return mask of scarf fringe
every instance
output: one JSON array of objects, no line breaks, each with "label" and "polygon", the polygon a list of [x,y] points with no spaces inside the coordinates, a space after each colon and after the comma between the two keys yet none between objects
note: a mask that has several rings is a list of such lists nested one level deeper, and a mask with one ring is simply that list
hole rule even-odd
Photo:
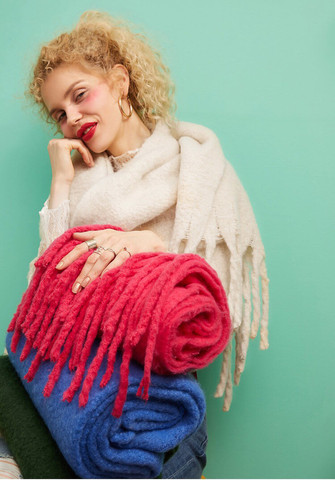
[{"label": "scarf fringe", "polygon": [[[232,361],[232,342],[235,337],[235,354],[234,385],[238,386],[245,366],[249,343],[249,339],[255,339],[260,328],[260,349],[265,350],[269,348],[268,333],[269,291],[269,280],[267,274],[264,249],[262,243],[251,241],[245,250],[244,255],[239,254],[237,248],[237,236],[234,229],[228,230],[223,219],[218,219],[218,227],[221,240],[225,241],[230,253],[230,278],[228,292],[228,304],[233,328],[230,340],[224,351],[218,385],[214,394],[215,398],[224,397],[223,411],[229,411],[232,402],[233,388],[231,367]],[[191,243],[188,233],[184,233],[182,240],[177,238],[169,246],[178,252],[195,253],[200,247],[200,243]],[[216,246],[214,232],[208,229],[206,237],[201,240],[205,242],[205,259],[210,265]],[[261,293],[259,286],[261,281]]]},{"label": "scarf fringe", "polygon": [[[250,244],[243,255],[239,255],[236,248],[232,249],[232,242],[230,242],[230,277],[228,293],[228,302],[233,329],[230,341],[224,352],[219,380],[214,396],[216,398],[224,396],[223,411],[229,411],[233,394],[233,388],[231,367],[232,361],[232,343],[235,338],[235,354],[234,385],[239,385],[241,375],[244,371],[250,338],[255,339],[260,328],[260,349],[265,350],[269,348],[268,333],[269,291],[269,281],[266,267],[264,249]],[[206,245],[206,260],[210,262],[208,256],[213,254],[215,248],[212,244]],[[261,293],[259,286],[261,281]]]},{"label": "scarf fringe", "polygon": [[[55,268],[60,259],[80,242],[71,238],[74,232],[116,227],[94,225],[73,228],[57,239],[37,261],[35,274],[7,330],[14,331],[10,348],[15,353],[21,333],[27,338],[19,360],[26,359],[32,348],[38,350],[24,378],[29,382],[33,380],[43,360],[50,360],[55,363],[42,392],[46,397],[50,396],[68,360],[70,370],[75,372],[68,388],[63,394],[63,400],[72,401],[79,388],[79,406],[86,406],[95,379],[105,356],[107,357],[107,366],[99,386],[105,387],[112,375],[117,351],[123,349],[122,362],[120,368],[120,382],[112,413],[116,417],[120,417],[127,396],[129,367],[132,357],[144,365],[144,372],[137,393],[143,400],[148,400],[151,373],[152,369],[161,374],[182,373],[208,365],[227,345],[231,332],[231,324],[226,296],[215,270],[197,255],[177,255],[170,253],[145,253],[129,258],[124,266],[112,270],[88,286],[78,295],[72,294],[71,285],[78,276],[91,252],[85,253],[61,273]],[[197,343],[204,333],[197,317],[205,314],[211,322],[205,327],[206,343]],[[97,337],[101,338],[98,349],[90,365],[86,368],[93,344]],[[198,353],[194,357],[183,353],[184,348],[196,348]],[[181,351],[175,359],[174,340]]]}]

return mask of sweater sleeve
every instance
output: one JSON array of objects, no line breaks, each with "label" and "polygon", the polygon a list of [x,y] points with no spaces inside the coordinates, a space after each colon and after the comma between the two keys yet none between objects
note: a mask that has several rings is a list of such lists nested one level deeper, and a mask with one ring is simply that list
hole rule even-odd
[{"label": "sweater sleeve", "polygon": [[35,270],[34,264],[37,258],[39,258],[55,239],[66,231],[69,227],[70,204],[69,200],[63,201],[57,208],[51,209],[48,208],[49,198],[48,197],[43,207],[39,213],[40,219],[39,225],[40,243],[37,255],[29,264],[28,279],[29,284]]},{"label": "sweater sleeve", "polygon": [[1,432],[0,433],[0,478],[17,479],[22,479],[23,477],[20,471],[20,469],[13,456]]}]

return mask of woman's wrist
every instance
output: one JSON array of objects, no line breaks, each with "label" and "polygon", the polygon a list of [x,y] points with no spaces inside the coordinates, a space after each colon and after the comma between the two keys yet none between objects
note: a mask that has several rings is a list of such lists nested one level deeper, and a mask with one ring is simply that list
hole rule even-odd
[{"label": "woman's wrist", "polygon": [[49,209],[53,209],[58,207],[63,201],[69,199],[70,188],[71,186],[71,182],[56,180],[58,179],[53,179],[51,183],[50,193],[48,205]]}]

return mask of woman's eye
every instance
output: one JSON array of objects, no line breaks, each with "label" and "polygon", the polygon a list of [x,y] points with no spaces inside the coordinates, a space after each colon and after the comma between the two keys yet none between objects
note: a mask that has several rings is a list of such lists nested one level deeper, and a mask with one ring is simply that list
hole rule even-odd
[{"label": "woman's eye", "polygon": [[75,96],[76,101],[80,101],[83,97],[86,92],[84,91],[80,92],[80,93],[76,95],[76,98]]},{"label": "woman's eye", "polygon": [[57,122],[58,122],[62,121],[65,117],[65,112],[62,112],[57,118]]}]

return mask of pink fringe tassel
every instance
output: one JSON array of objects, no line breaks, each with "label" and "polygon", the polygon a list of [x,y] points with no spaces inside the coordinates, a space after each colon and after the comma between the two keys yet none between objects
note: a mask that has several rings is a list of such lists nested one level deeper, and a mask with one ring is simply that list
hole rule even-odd
[{"label": "pink fringe tassel", "polygon": [[[110,228],[121,230],[109,225],[79,226],[69,230],[59,237],[35,263],[36,269],[34,276],[8,328],[14,332],[11,343],[11,350],[15,353],[21,334],[27,338],[20,359],[25,360],[33,347],[36,354],[25,377],[27,381],[32,381],[42,361],[50,360],[55,363],[44,389],[44,396],[50,396],[67,362],[71,371],[75,371],[70,385],[63,395],[63,400],[71,402],[80,388],[79,405],[86,406],[93,383],[103,360],[107,355],[107,367],[100,384],[102,388],[109,382],[113,373],[117,350],[123,350],[119,386],[112,413],[116,417],[121,416],[127,393],[130,360],[134,358],[144,365],[144,372],[137,394],[145,400],[149,399],[149,392],[151,369],[161,374],[182,373],[204,367],[223,351],[229,340],[232,329],[226,296],[216,272],[201,258],[193,254],[147,253],[133,255],[122,266],[112,270],[93,282],[79,294],[72,294],[71,287],[91,252],[87,253],[62,272],[57,271],[55,267],[60,260],[80,242],[72,238],[74,232]],[[100,337],[100,345],[89,367],[87,363],[93,342]],[[187,348],[196,350],[197,354],[183,355]],[[180,352],[180,359],[174,357],[176,351]],[[170,344],[172,338],[179,346]]]}]

